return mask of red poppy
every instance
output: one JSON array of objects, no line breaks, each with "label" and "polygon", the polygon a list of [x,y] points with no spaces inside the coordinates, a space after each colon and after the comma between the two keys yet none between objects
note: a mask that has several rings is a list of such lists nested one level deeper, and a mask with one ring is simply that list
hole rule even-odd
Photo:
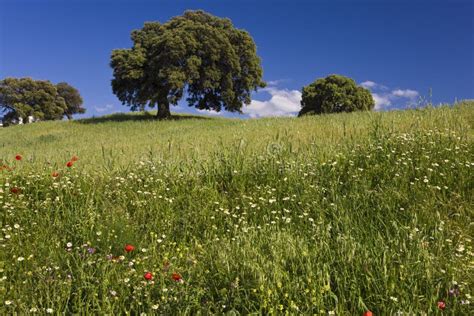
[{"label": "red poppy", "polygon": [[136,248],[132,245],[128,244],[126,244],[124,248],[124,249],[127,253],[131,252]]},{"label": "red poppy", "polygon": [[369,309],[367,312],[366,310],[363,314],[363,316],[373,316],[373,314]]},{"label": "red poppy", "polygon": [[182,279],[181,275],[178,273],[173,273],[172,275],[172,279],[177,282],[180,282]]},{"label": "red poppy", "polygon": [[21,193],[21,189],[17,187],[12,187],[10,190],[11,193],[16,194],[17,194]]},{"label": "red poppy", "polygon": [[68,161],[70,162],[67,162],[66,166],[70,168],[71,167],[73,166],[74,162],[72,161]]},{"label": "red poppy", "polygon": [[59,173],[55,171],[56,172],[54,172],[50,175],[55,178],[59,176]]},{"label": "red poppy", "polygon": [[79,158],[78,157],[74,155],[71,159],[72,162],[75,162],[79,160]]},{"label": "red poppy", "polygon": [[22,160],[22,156],[18,154],[15,156],[16,161],[17,160],[18,161]]},{"label": "red poppy", "polygon": [[446,306],[445,302],[441,301],[440,300],[437,304],[438,308],[442,310],[443,310],[447,307]]},{"label": "red poppy", "polygon": [[144,278],[147,280],[152,280],[153,276],[152,273],[148,272],[147,271],[144,275]]}]

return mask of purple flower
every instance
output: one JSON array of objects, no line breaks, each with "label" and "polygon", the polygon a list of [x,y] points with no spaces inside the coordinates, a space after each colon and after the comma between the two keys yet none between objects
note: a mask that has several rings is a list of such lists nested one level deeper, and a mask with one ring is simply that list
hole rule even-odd
[{"label": "purple flower", "polygon": [[87,250],[89,254],[94,254],[96,251],[96,249],[92,247],[89,247]]},{"label": "purple flower", "polygon": [[449,290],[449,295],[452,296],[458,296],[460,293],[460,291],[458,287],[455,287]]}]

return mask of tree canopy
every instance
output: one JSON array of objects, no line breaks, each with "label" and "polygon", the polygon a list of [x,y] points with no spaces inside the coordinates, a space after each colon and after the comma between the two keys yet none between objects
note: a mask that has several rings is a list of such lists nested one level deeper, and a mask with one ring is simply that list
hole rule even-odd
[{"label": "tree canopy", "polygon": [[86,109],[82,107],[83,100],[78,90],[65,82],[59,82],[56,86],[59,96],[63,98],[65,102],[67,107],[64,112],[64,115],[70,120],[73,114],[80,114],[85,113]]},{"label": "tree canopy", "polygon": [[372,110],[375,104],[370,91],[362,87],[356,85],[355,81],[349,78],[339,75],[331,75],[325,78],[319,79],[307,86],[303,87],[301,104],[302,108],[298,115],[330,113],[345,112]]},{"label": "tree canopy", "polygon": [[260,59],[256,53],[256,45],[248,32],[235,28],[229,19],[222,19],[202,11],[187,11],[181,16],[175,17],[163,24],[156,22],[146,22],[142,29],[133,31],[131,35],[133,47],[129,49],[119,49],[113,50],[110,63],[113,71],[112,89],[122,103],[129,106],[134,110],[141,110],[148,106],[158,106],[158,118],[168,118],[170,115],[169,104],[176,105],[186,92],[188,105],[196,108],[219,111],[223,109],[233,112],[241,112],[242,104],[251,104],[250,92],[264,86]]},{"label": "tree canopy", "polygon": [[64,115],[70,115],[74,113],[84,113],[85,109],[81,108],[82,100],[77,90],[65,83],[61,83],[58,87],[49,81],[41,80],[34,80],[30,78],[7,78],[0,81],[0,110],[4,115],[4,120],[9,121],[22,119],[26,123],[28,117],[32,115],[35,119],[46,120],[57,120],[62,119]]}]

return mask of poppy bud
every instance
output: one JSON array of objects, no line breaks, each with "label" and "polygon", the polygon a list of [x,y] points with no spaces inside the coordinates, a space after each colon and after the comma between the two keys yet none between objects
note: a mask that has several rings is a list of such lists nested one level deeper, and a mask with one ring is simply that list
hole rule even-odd
[{"label": "poppy bud", "polygon": [[181,275],[178,273],[173,273],[172,275],[172,279],[177,282],[180,282],[182,279]]},{"label": "poppy bud", "polygon": [[144,275],[144,278],[149,281],[150,279],[151,281],[153,277],[152,273],[148,272],[147,271]]},{"label": "poppy bud", "polygon": [[445,302],[441,301],[440,300],[437,304],[438,308],[442,310],[443,310],[447,307],[446,306]]},{"label": "poppy bud", "polygon": [[132,245],[128,244],[126,244],[124,248],[124,249],[127,253],[131,252],[136,248]]}]

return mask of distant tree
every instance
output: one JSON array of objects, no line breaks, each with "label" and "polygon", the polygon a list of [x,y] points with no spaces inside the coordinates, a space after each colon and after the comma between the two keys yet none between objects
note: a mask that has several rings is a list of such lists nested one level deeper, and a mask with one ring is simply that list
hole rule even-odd
[{"label": "distant tree", "polygon": [[301,103],[302,107],[299,116],[311,114],[334,113],[372,110],[375,104],[370,91],[362,87],[357,86],[354,80],[340,75],[331,75],[325,78],[319,79],[309,85],[304,87],[302,93],[302,99]]},{"label": "distant tree", "polygon": [[65,111],[64,110],[64,114],[70,121],[72,118],[72,114],[85,113],[86,109],[82,107],[83,100],[77,89],[71,86],[65,82],[59,82],[56,86],[58,93],[65,101],[67,107]]},{"label": "distant tree", "polygon": [[49,81],[35,80],[28,78],[7,78],[0,81],[0,109],[4,114],[4,120],[9,121],[23,119],[23,122],[28,122],[28,116],[32,116],[37,119],[44,120],[56,120],[62,118],[67,107],[65,100],[59,95],[55,85]]},{"label": "distant tree", "polygon": [[158,107],[158,118],[165,119],[170,117],[170,104],[176,105],[186,91],[188,104],[197,108],[218,111],[222,109],[233,112],[241,112],[242,105],[251,103],[250,92],[266,85],[262,80],[262,70],[260,60],[256,53],[256,47],[252,38],[246,31],[235,28],[229,19],[222,19],[202,11],[187,11],[181,16],[175,17],[163,24],[156,22],[147,22],[142,29],[133,31],[131,37],[134,46],[130,49],[114,49],[111,56],[111,65],[113,72],[112,89],[122,103],[131,106],[132,110],[143,109],[147,106]]}]

